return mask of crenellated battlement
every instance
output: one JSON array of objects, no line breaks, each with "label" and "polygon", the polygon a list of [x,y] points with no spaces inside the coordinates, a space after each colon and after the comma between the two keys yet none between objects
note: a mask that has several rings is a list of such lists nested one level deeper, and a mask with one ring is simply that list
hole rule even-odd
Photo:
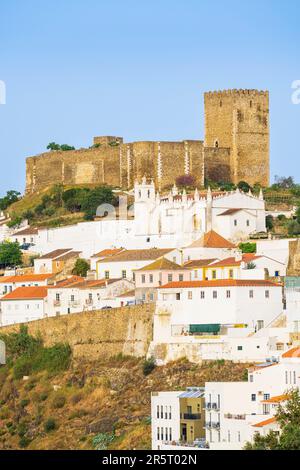
[{"label": "crenellated battlement", "polygon": [[263,96],[261,95],[268,96],[269,94],[270,93],[266,90],[246,89],[225,89],[227,90],[223,90],[209,91],[204,93],[205,98],[206,97],[212,97],[217,96],[215,97],[230,96],[234,96],[238,95],[243,96]]}]

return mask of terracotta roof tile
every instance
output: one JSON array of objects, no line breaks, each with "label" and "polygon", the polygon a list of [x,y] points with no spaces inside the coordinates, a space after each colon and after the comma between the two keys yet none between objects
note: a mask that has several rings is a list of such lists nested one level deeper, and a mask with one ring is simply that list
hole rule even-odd
[{"label": "terracotta roof tile", "polygon": [[232,243],[224,238],[216,232],[214,231],[210,231],[206,233],[198,240],[197,240],[190,245],[189,248],[195,248],[199,247],[210,248],[225,248],[229,249],[236,248],[236,246]]},{"label": "terracotta roof tile", "polygon": [[58,249],[41,256],[39,259],[41,260],[44,259],[55,259],[64,254],[71,251],[72,249],[73,248],[68,248],[66,249]]},{"label": "terracotta roof tile", "polygon": [[282,353],[282,358],[299,358],[300,356],[300,347],[295,347],[291,349],[283,354]]},{"label": "terracotta roof tile", "polygon": [[190,269],[198,267],[202,267],[207,266],[213,263],[219,261],[215,258],[213,259],[207,259],[193,260],[189,261],[184,264],[184,267]]},{"label": "terracotta roof tile", "polygon": [[256,427],[262,427],[275,423],[276,421],[275,417],[271,417],[273,418],[270,418],[266,420],[260,422],[253,425],[251,426]]},{"label": "terracotta roof tile", "polygon": [[30,227],[28,227],[24,229],[14,233],[12,236],[14,237],[24,235],[34,235],[38,234],[38,228]]},{"label": "terracotta roof tile", "polygon": [[54,276],[54,274],[50,273],[52,274],[47,273],[49,274],[32,274],[24,275],[6,276],[2,278],[0,276],[0,283],[12,283],[33,282],[39,282],[44,281]]},{"label": "terracotta roof tile", "polygon": [[117,254],[125,250],[123,249],[125,248],[116,248],[114,249],[105,249],[91,256],[91,258],[106,258]]},{"label": "terracotta roof tile", "polygon": [[167,284],[160,287],[161,289],[174,288],[194,288],[217,287],[244,287],[248,286],[252,287],[281,287],[281,285],[267,280],[251,280],[231,279],[226,280],[214,280],[192,281],[185,281],[171,282]]},{"label": "terracotta roof tile", "polygon": [[176,263],[173,262],[167,259],[168,258],[161,257],[150,264],[145,266],[142,268],[135,270],[138,271],[143,271],[162,270],[183,270],[184,268]]},{"label": "terracotta roof tile", "polygon": [[275,396],[270,398],[270,399],[264,400],[261,402],[266,404],[269,403],[279,403],[285,401],[289,399],[289,396],[285,394],[283,395]]},{"label": "terracotta roof tile", "polygon": [[47,295],[47,287],[43,286],[37,287],[33,286],[35,287],[20,287],[2,297],[0,301],[18,300],[43,299],[48,296]]},{"label": "terracotta roof tile", "polygon": [[162,249],[154,248],[149,249],[131,250],[124,250],[117,254],[98,261],[98,263],[114,262],[127,261],[141,261],[154,260],[161,257],[170,252],[174,250],[174,248]]}]

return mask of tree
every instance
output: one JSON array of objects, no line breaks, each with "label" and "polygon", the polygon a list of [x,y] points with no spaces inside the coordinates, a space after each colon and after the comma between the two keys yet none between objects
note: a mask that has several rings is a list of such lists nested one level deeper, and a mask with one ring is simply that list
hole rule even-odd
[{"label": "tree", "polygon": [[296,220],[292,220],[287,223],[288,232],[289,236],[295,236],[300,235],[300,223]]},{"label": "tree", "polygon": [[239,245],[239,249],[242,250],[242,253],[256,253],[257,247],[256,243],[246,242],[244,243],[240,243]]},{"label": "tree", "polygon": [[48,144],[47,149],[51,151],[66,151],[75,150],[75,147],[71,146],[67,144],[64,144],[60,145],[54,142],[52,142]]},{"label": "tree", "polygon": [[288,399],[284,405],[279,404],[277,412],[275,416],[280,428],[280,432],[279,435],[273,431],[270,431],[266,436],[262,436],[257,433],[254,437],[253,443],[247,443],[244,450],[300,450],[300,396],[299,389],[294,389],[287,392]]},{"label": "tree", "polygon": [[51,142],[47,145],[47,149],[51,151],[55,151],[60,150],[60,145],[55,143],[56,142]]},{"label": "tree", "polygon": [[6,196],[5,196],[2,198],[0,198],[0,210],[5,210],[13,203],[18,201],[21,195],[21,193],[17,191],[13,190],[9,190],[11,191],[7,191]]},{"label": "tree", "polygon": [[9,267],[14,267],[22,264],[22,253],[19,245],[18,242],[14,242],[4,241],[4,242],[0,244],[0,267],[4,268]]},{"label": "tree", "polygon": [[178,176],[176,179],[176,185],[183,188],[186,187],[195,187],[196,182],[194,176],[189,174],[185,174],[185,175]]},{"label": "tree", "polygon": [[244,181],[240,181],[237,186],[240,190],[244,192],[248,192],[252,189],[250,185],[246,182]]},{"label": "tree", "polygon": [[273,217],[272,215],[268,215],[266,218],[266,224],[267,230],[272,230],[274,227]]},{"label": "tree", "polygon": [[112,189],[108,186],[101,186],[89,191],[83,199],[81,208],[84,213],[87,220],[93,220],[96,214],[97,208],[102,204],[107,204],[116,205],[116,200],[115,196],[112,191]]},{"label": "tree", "polygon": [[80,258],[78,258],[72,271],[72,274],[83,277],[87,277],[87,273],[90,268],[90,266],[87,260]]},{"label": "tree", "polygon": [[294,180],[292,176],[286,177],[281,177],[277,175],[275,177],[275,185],[272,185],[280,189],[290,189],[294,187],[295,185]]}]

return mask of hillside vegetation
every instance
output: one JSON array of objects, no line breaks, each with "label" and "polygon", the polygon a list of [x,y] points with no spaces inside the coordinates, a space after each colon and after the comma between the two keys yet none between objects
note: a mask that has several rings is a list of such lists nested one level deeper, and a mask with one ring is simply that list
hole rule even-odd
[{"label": "hillside vegetation", "polygon": [[[8,364],[0,368],[0,449],[126,449],[151,449],[151,430],[150,409],[151,391],[174,390],[184,389],[188,386],[203,386],[206,381],[236,381],[246,379],[246,365],[228,363],[219,360],[200,367],[185,360],[175,362],[163,367],[153,367],[142,359],[119,356],[113,357],[108,361],[98,360],[94,362],[72,360],[71,352],[68,345],[58,344],[51,348],[45,348],[39,338],[29,336],[25,327],[20,332],[4,337],[8,351]],[[28,377],[23,381],[23,375]]]}]

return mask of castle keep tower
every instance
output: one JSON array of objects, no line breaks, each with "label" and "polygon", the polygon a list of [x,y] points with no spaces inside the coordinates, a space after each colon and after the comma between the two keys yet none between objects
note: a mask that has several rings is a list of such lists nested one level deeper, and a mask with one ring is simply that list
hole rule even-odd
[{"label": "castle keep tower", "polygon": [[227,90],[223,91],[205,93],[204,97],[205,107],[205,163],[208,178],[221,181],[220,174],[215,175],[216,165],[214,159],[218,160],[218,167],[223,166],[224,181],[229,180],[235,183],[243,180],[251,184],[259,183],[265,186],[269,186],[269,95],[268,91],[246,90]]}]

